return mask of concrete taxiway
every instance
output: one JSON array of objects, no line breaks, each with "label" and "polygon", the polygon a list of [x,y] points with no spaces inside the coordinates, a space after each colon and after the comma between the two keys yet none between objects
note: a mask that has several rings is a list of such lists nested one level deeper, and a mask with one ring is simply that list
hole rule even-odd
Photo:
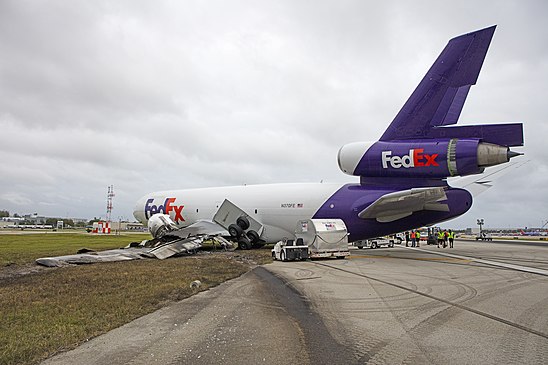
[{"label": "concrete taxiway", "polygon": [[400,247],[371,250],[353,250],[350,259],[297,262],[277,262],[257,268],[241,277],[167,307],[94,339],[74,350],[49,359],[44,364],[149,364],[180,364],[263,363],[267,364],[304,363],[386,364],[463,363],[548,364],[548,275],[548,246],[457,241],[454,249],[425,246],[415,249]]}]

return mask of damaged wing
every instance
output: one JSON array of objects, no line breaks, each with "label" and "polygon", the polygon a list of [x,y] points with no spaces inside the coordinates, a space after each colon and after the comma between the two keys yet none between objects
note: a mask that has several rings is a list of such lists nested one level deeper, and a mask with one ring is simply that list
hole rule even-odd
[{"label": "damaged wing", "polygon": [[142,259],[142,253],[148,249],[146,248],[129,248],[127,249],[117,249],[98,252],[89,252],[78,254],[53,257],[40,258],[36,260],[36,263],[43,266],[52,267],[59,267],[74,264],[89,264],[103,262],[127,261],[132,260]]},{"label": "damaged wing", "polygon": [[222,246],[228,247],[228,242],[217,235],[226,235],[227,231],[216,223],[206,220],[202,220],[183,228],[179,228],[166,216],[159,214],[151,217],[152,225],[149,221],[149,229],[155,239],[150,240],[145,240],[140,245],[131,244],[122,249],[109,250],[100,252],[88,252],[71,255],[41,258],[37,259],[36,263],[44,266],[55,267],[63,266],[73,264],[87,264],[105,262],[125,261],[146,258],[152,258],[165,259],[176,255],[185,254],[194,254],[201,247],[204,240],[212,238]]}]

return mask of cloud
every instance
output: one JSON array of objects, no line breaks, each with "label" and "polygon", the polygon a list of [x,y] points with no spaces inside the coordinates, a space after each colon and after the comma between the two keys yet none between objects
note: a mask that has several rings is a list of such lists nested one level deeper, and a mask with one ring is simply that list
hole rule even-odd
[{"label": "cloud", "polygon": [[[447,4],[433,1],[368,3],[361,1],[270,1],[197,1],[173,2],[120,1],[116,2],[53,1],[49,2],[5,1],[0,4],[0,150],[0,208],[21,213],[35,212],[55,216],[91,217],[105,215],[107,185],[115,184],[114,215],[130,218],[134,202],[146,192],[168,189],[240,184],[317,181],[357,181],[339,172],[335,154],[345,142],[377,140],[451,36],[499,23],[478,84],[473,87],[460,120],[465,124],[524,121],[527,156],[530,166],[479,197],[470,213],[454,224],[470,225],[470,216],[482,215],[501,225],[538,221],[545,212],[538,202],[548,200],[542,184],[546,182],[548,153],[542,145],[547,134],[544,84],[547,74],[548,31],[542,25],[547,6],[541,1],[521,2],[460,2],[447,11]],[[502,213],[501,200],[513,211],[523,212],[518,217]]]}]

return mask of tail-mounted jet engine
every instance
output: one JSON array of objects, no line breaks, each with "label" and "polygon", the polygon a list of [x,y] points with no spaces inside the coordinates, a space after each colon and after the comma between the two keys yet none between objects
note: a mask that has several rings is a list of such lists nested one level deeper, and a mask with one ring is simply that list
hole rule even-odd
[{"label": "tail-mounted jet engine", "polygon": [[510,150],[509,147],[483,142],[478,139],[454,139],[363,142],[346,144],[338,152],[338,163],[341,170],[346,174],[365,177],[408,177],[431,178],[444,178],[452,176],[462,176],[482,173],[485,167],[492,166],[507,162],[513,157],[521,154]]}]

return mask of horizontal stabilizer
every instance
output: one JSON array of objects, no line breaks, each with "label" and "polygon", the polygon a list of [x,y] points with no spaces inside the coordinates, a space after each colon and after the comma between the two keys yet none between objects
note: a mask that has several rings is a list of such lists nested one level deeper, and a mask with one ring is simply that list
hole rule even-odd
[{"label": "horizontal stabilizer", "polygon": [[428,210],[449,212],[447,204],[440,203],[440,201],[448,200],[443,187],[430,187],[428,188],[417,188],[385,194],[359,213],[358,216],[363,219],[375,219],[380,222],[391,222],[408,216],[417,211]]},{"label": "horizontal stabilizer", "polygon": [[502,176],[509,172],[522,167],[524,165],[530,161],[528,160],[524,162],[516,162],[489,168],[483,174],[464,177],[453,178],[448,180],[449,185],[454,187],[463,188],[467,190],[475,197],[493,186],[493,182],[497,180]]}]

